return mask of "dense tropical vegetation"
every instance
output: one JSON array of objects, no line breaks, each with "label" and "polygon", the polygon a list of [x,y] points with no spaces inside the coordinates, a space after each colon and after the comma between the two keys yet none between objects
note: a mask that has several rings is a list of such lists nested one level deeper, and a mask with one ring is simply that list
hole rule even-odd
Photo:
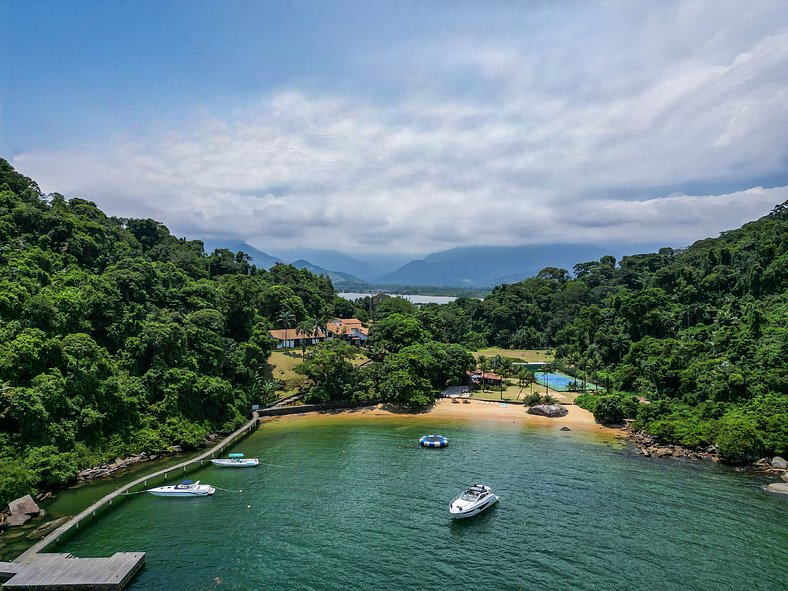
[{"label": "dense tropical vegetation", "polygon": [[110,218],[89,201],[42,194],[37,185],[0,159],[0,502],[42,486],[55,486],[72,480],[80,469],[114,457],[142,451],[155,452],[173,444],[197,446],[213,431],[231,429],[243,421],[250,404],[272,400],[276,390],[267,361],[274,344],[267,331],[276,326],[301,337],[323,327],[330,318],[355,316],[372,323],[366,363],[358,367],[354,348],[338,339],[301,352],[299,372],[308,378],[306,400],[390,401],[415,406],[428,405],[445,385],[465,381],[465,372],[477,364],[468,350],[493,345],[506,348],[554,348],[559,369],[607,385],[606,395],[582,395],[577,401],[605,422],[627,419],[664,441],[698,447],[716,445],[724,459],[741,462],[764,453],[788,454],[788,206],[783,203],[762,219],[680,251],[664,249],[654,253],[580,263],[572,271],[547,267],[532,279],[497,287],[483,300],[462,297],[451,304],[416,306],[401,298],[369,297],[354,303],[338,297],[329,278],[279,263],[269,270],[255,268],[247,255],[220,249],[206,255],[202,242],[176,238],[156,220]]},{"label": "dense tropical vegetation", "polygon": [[767,216],[716,238],[699,241],[681,252],[666,248],[656,253],[623,257],[619,262],[610,256],[576,265],[572,276],[564,269],[546,268],[533,278],[496,288],[483,301],[461,298],[449,305],[423,307],[417,314],[422,326],[437,338],[474,348],[488,344],[512,348],[555,348],[557,367],[577,376],[590,378],[608,387],[609,393],[603,396],[583,395],[577,402],[596,413],[597,418],[610,423],[633,417],[635,425],[664,441],[692,447],[717,446],[723,459],[742,462],[763,454],[788,454],[788,204],[782,203]]},{"label": "dense tropical vegetation", "polygon": [[251,404],[275,396],[267,360],[274,343],[267,332],[284,317],[295,331],[297,322],[332,314],[338,299],[329,279],[280,264],[267,271],[255,268],[245,254],[218,250],[207,256],[201,242],[177,239],[158,221],[110,218],[89,201],[42,194],[35,182],[14,171],[6,161],[0,159],[0,502],[42,486],[60,485],[74,478],[79,469],[116,457],[140,451],[155,452],[173,444],[196,446],[215,430],[229,430],[243,421]]}]

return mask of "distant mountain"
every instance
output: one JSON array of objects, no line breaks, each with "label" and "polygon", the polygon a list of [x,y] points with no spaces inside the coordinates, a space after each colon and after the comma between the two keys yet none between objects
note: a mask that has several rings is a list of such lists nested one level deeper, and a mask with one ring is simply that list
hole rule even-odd
[{"label": "distant mountain", "polygon": [[304,260],[324,269],[329,269],[335,272],[353,275],[365,280],[382,274],[397,267],[398,265],[393,266],[388,269],[373,265],[337,251],[321,249],[299,248],[300,249],[275,250],[275,254],[285,260]]},{"label": "distant mountain", "polygon": [[375,278],[375,283],[401,285],[433,285],[479,287],[515,282],[534,275],[546,267],[557,267],[566,269],[571,272],[576,263],[598,259],[607,254],[616,254],[610,250],[596,245],[530,245],[511,247],[499,247],[485,246],[456,248],[431,254],[421,260],[411,261],[395,271]]},{"label": "distant mountain", "polygon": [[322,267],[315,265],[308,261],[300,259],[289,264],[299,269],[306,269],[311,272],[318,275],[327,275],[335,286],[340,286],[343,284],[365,284],[365,282],[357,277],[351,274],[328,270]]},{"label": "distant mountain", "polygon": [[244,252],[252,258],[252,262],[258,267],[268,269],[278,262],[286,262],[282,260],[258,249],[242,241],[229,239],[227,240],[216,239],[212,240],[203,240],[206,253],[210,254],[217,248],[228,249],[234,253],[240,251]]}]

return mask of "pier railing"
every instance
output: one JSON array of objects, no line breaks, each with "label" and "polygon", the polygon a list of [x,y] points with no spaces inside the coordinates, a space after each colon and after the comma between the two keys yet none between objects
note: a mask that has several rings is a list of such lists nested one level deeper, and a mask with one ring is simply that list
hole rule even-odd
[{"label": "pier railing", "polygon": [[142,491],[162,477],[165,483],[168,477],[181,477],[188,472],[202,467],[204,463],[220,454],[227,448],[256,429],[260,423],[260,414],[255,411],[252,415],[252,419],[243,426],[200,455],[180,463],[141,477],[123,486],[108,494],[47,535],[19,556],[15,561],[24,562],[30,560],[50,546],[68,538],[79,530],[81,524],[88,522],[96,517],[97,513],[128,497],[129,493]]}]

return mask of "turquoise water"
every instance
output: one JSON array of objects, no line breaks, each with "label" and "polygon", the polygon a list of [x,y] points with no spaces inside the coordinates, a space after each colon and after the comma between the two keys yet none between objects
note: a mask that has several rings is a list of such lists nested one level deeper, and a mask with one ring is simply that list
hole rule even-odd
[{"label": "turquoise water", "polygon": [[567,391],[575,389],[574,385],[576,382],[580,388],[584,387],[589,390],[594,390],[603,389],[598,386],[589,382],[585,382],[581,379],[577,379],[562,373],[554,372],[547,373],[543,372],[535,372],[534,374],[536,383],[548,386],[555,391]]},{"label": "turquoise water", "polygon": [[[108,555],[116,551],[146,550],[146,567],[130,587],[134,590],[213,589],[374,589],[378,591],[410,589],[647,590],[770,590],[784,587],[788,554],[788,501],[764,492],[762,480],[707,463],[649,459],[636,455],[627,445],[586,434],[503,423],[436,423],[431,418],[356,418],[340,416],[281,421],[265,425],[235,448],[268,464],[255,469],[231,470],[210,467],[189,476],[236,492],[218,491],[212,498],[169,499],[143,494],[119,506],[60,549],[81,556]],[[474,481],[490,484],[501,499],[495,507],[470,520],[451,521],[447,509],[451,498]],[[445,449],[420,448],[417,438],[432,431],[447,435],[451,444]]]}]

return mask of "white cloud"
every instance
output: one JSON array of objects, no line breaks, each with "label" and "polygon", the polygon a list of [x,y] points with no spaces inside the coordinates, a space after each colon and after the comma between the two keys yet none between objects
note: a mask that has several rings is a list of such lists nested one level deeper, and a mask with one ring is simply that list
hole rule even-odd
[{"label": "white cloud", "polygon": [[[786,187],[764,190],[746,184],[788,173],[788,27],[778,5],[763,3],[736,28],[730,21],[741,5],[714,4],[710,10],[691,4],[660,3],[647,15],[643,5],[601,4],[614,23],[600,30],[578,22],[541,32],[535,39],[508,38],[426,42],[413,79],[429,80],[424,89],[409,89],[401,102],[288,88],[226,113],[218,107],[185,126],[65,151],[33,151],[20,154],[13,163],[47,190],[91,198],[113,215],[159,218],[178,234],[236,236],[263,248],[310,246],[352,251],[424,252],[464,244],[512,244],[550,242],[688,243],[763,215],[788,196]],[[719,195],[653,197],[658,187],[711,184],[745,188]]]}]

